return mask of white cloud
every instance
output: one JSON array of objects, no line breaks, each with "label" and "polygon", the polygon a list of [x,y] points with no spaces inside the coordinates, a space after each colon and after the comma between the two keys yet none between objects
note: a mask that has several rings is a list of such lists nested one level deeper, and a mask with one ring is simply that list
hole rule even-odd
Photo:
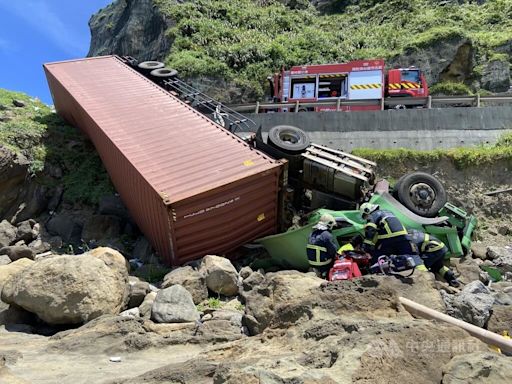
[{"label": "white cloud", "polygon": [[[0,7],[22,19],[34,29],[40,32],[61,49],[68,54],[75,56],[82,55],[87,52],[88,46],[88,40],[80,36],[61,20],[61,19],[48,5],[45,0],[26,0],[22,1],[0,0]],[[2,47],[0,39],[0,48]]]}]

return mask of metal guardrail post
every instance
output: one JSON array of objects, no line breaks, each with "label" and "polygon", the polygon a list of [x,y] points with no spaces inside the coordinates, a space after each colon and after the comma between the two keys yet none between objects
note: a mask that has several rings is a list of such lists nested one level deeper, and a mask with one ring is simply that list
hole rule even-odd
[{"label": "metal guardrail post", "polygon": [[336,111],[338,111],[339,113],[341,104],[341,100],[339,97],[336,102]]},{"label": "metal guardrail post", "polygon": [[385,108],[385,101],[384,96],[382,99],[381,97],[380,106],[380,110],[384,110]]},{"label": "metal guardrail post", "polygon": [[432,96],[429,95],[427,99],[427,109],[431,109],[432,107]]},{"label": "metal guardrail post", "polygon": [[481,107],[481,101],[480,94],[477,94],[476,97],[476,107],[479,107],[477,108]]},{"label": "metal guardrail post", "polygon": [[298,99],[295,103],[295,108],[294,112],[297,113],[298,113],[299,107],[299,103]]},{"label": "metal guardrail post", "polygon": [[258,114],[259,113],[260,105],[259,101],[256,102],[255,110],[255,114]]}]

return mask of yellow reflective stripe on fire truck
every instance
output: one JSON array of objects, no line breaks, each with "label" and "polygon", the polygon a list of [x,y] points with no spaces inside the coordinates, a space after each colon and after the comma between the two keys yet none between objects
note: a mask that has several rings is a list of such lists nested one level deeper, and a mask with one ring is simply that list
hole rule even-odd
[{"label": "yellow reflective stripe on fire truck", "polygon": [[400,83],[390,83],[389,85],[388,83],[388,88],[393,89],[400,89],[401,87]]},{"label": "yellow reflective stripe on fire truck", "polygon": [[353,90],[359,90],[376,89],[381,88],[381,84],[375,83],[371,83],[373,84],[363,84],[351,85],[350,89],[351,88]]},{"label": "yellow reflective stripe on fire truck", "polygon": [[323,74],[318,76],[321,78],[336,78],[345,77],[348,75],[346,74]]},{"label": "yellow reflective stripe on fire truck", "polygon": [[321,261],[321,252],[327,252],[327,249],[324,247],[308,244],[307,247],[309,249],[315,250],[316,254],[315,255],[316,261],[309,260],[309,264],[313,266],[322,266],[330,264],[332,260],[332,258],[330,258],[324,261]]},{"label": "yellow reflective stripe on fire truck", "polygon": [[401,84],[403,88],[408,89],[419,89],[420,87],[421,86],[417,83],[411,82],[402,82]]}]

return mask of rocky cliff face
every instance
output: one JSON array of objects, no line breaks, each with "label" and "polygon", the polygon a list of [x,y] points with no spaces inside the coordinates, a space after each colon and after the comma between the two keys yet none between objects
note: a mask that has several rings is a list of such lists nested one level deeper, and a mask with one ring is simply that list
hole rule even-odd
[{"label": "rocky cliff face", "polygon": [[88,56],[98,56],[112,54],[131,55],[141,60],[162,60],[170,49],[171,43],[165,33],[171,22],[166,19],[154,5],[152,0],[117,0],[91,17],[89,24],[91,32],[91,44]]}]

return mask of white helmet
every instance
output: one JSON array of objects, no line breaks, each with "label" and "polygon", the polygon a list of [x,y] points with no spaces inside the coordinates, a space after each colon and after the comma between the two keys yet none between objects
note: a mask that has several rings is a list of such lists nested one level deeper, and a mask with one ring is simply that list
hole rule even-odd
[{"label": "white helmet", "polygon": [[365,218],[370,214],[375,211],[379,209],[379,205],[374,204],[370,203],[363,203],[360,207],[360,211],[363,218]]},{"label": "white helmet", "polygon": [[325,230],[330,230],[336,225],[336,221],[334,217],[330,214],[323,214],[320,218],[319,222],[312,228],[316,229]]}]

